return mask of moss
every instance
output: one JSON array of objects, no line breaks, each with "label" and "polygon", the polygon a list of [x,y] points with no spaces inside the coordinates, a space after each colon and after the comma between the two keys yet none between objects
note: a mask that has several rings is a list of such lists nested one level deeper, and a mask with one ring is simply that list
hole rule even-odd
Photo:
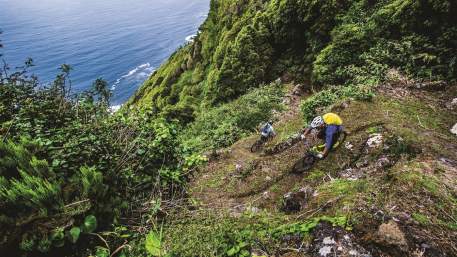
[{"label": "moss", "polygon": [[319,169],[313,169],[311,173],[305,178],[305,181],[312,182],[320,182],[325,175],[324,171],[323,171]]},{"label": "moss", "polygon": [[413,213],[412,216],[413,219],[420,223],[420,224],[426,226],[424,225],[429,225],[431,222],[429,218],[425,215],[418,213]]},{"label": "moss", "polygon": [[415,171],[410,171],[412,172],[406,172],[398,176],[397,178],[402,181],[410,185],[414,190],[419,191],[424,189],[426,190],[433,195],[437,196],[439,192],[438,193],[439,188],[440,188],[438,179],[432,176],[428,176],[419,172]]},{"label": "moss", "polygon": [[316,198],[318,206],[324,204],[328,202],[336,202],[332,209],[337,213],[341,212],[343,206],[353,206],[357,200],[360,200],[359,196],[362,194],[367,192],[369,188],[369,185],[365,179],[355,180],[336,179],[318,186],[317,191],[318,196]]}]

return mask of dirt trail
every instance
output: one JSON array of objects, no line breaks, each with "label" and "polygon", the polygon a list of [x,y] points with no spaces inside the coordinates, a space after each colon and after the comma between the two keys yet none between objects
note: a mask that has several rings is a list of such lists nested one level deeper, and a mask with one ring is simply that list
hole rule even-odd
[{"label": "dirt trail", "polygon": [[[190,195],[196,205],[203,210],[227,212],[236,217],[245,211],[257,212],[264,210],[270,215],[286,215],[289,220],[307,220],[313,217],[334,216],[356,217],[353,232],[343,232],[332,226],[328,228],[328,234],[319,235],[324,229],[315,229],[314,248],[302,251],[315,253],[329,248],[323,240],[330,236],[343,245],[347,238],[352,238],[348,244],[347,250],[368,251],[374,256],[457,256],[456,237],[457,202],[455,198],[457,191],[456,169],[457,157],[457,139],[448,131],[457,120],[457,112],[446,105],[457,95],[457,86],[451,87],[446,91],[433,92],[413,89],[401,86],[386,85],[377,89],[377,96],[369,102],[351,100],[336,104],[329,109],[339,114],[345,122],[345,129],[350,132],[346,140],[347,146],[336,149],[325,160],[317,162],[312,169],[304,174],[296,175],[289,173],[293,165],[306,151],[304,143],[298,143],[282,152],[272,155],[250,152],[250,146],[258,139],[258,135],[253,135],[237,142],[196,174],[189,188]],[[300,111],[300,103],[306,96],[299,97],[288,94],[285,100],[287,110],[277,115],[278,120],[274,125],[278,136],[266,145],[266,150],[285,141],[303,128],[303,121]],[[367,148],[369,139],[380,138],[379,142]],[[290,201],[293,209],[283,208]],[[303,198],[284,198],[285,194]],[[390,238],[402,238],[393,242]],[[319,256],[314,254],[297,256]],[[342,238],[335,237],[339,232]]]},{"label": "dirt trail", "polygon": [[[223,209],[235,212],[241,212],[250,206],[256,206],[262,208],[274,209],[274,202],[268,203],[267,199],[275,199],[284,193],[280,189],[284,187],[278,183],[293,187],[294,183],[300,181],[301,176],[289,175],[289,171],[295,161],[301,157],[304,151],[304,145],[299,143],[281,153],[274,155],[266,155],[262,153],[250,153],[250,146],[258,139],[258,135],[253,135],[237,142],[226,150],[225,154],[218,159],[210,162],[195,178],[190,185],[191,196],[203,207],[214,209]],[[276,115],[277,119],[274,125],[277,135],[264,149],[270,148],[298,132],[303,127],[303,120],[300,113],[300,103],[306,96],[299,96],[288,92],[284,99],[286,110]]]}]

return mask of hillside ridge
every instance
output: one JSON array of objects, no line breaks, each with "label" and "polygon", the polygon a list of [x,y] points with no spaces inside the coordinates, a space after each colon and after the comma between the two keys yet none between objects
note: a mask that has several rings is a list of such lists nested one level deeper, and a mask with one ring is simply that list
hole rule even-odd
[{"label": "hillside ridge", "polygon": [[[455,224],[456,207],[455,196],[457,192],[457,142],[448,129],[457,118],[451,109],[443,108],[442,103],[450,103],[456,95],[456,86],[449,87],[451,95],[412,88],[400,83],[388,83],[378,87],[376,97],[371,101],[346,100],[329,108],[341,115],[349,133],[345,146],[333,151],[328,158],[316,164],[313,169],[303,174],[291,174],[292,165],[304,154],[306,148],[301,141],[276,154],[250,153],[250,145],[258,138],[256,134],[240,140],[226,149],[218,151],[218,155],[199,171],[189,186],[191,201],[200,212],[239,218],[246,214],[255,216],[286,216],[288,221],[301,222],[315,218],[328,216],[349,215],[353,220],[351,233],[336,227],[325,227],[325,221],[313,233],[314,240],[296,249],[291,242],[284,242],[292,251],[275,248],[261,249],[254,246],[251,251],[263,256],[349,256],[452,256],[457,254],[456,241],[457,232],[449,227],[445,229],[449,234],[441,233],[443,222],[437,220],[444,218]],[[296,103],[305,98],[289,94],[284,97],[288,107],[284,113],[277,114],[278,119],[274,124],[278,131],[277,137],[266,145],[266,152],[278,144],[296,136],[302,129],[303,119]],[[423,206],[422,196],[434,197],[435,194],[446,194],[452,211],[445,217],[438,214],[442,207],[433,207],[435,201],[443,201],[436,199]],[[329,236],[341,249],[328,249],[328,255],[321,252],[326,246],[322,241]],[[397,241],[390,241],[389,236],[398,237]],[[433,189],[426,183],[436,183]],[[351,238],[349,244],[344,238]]]}]

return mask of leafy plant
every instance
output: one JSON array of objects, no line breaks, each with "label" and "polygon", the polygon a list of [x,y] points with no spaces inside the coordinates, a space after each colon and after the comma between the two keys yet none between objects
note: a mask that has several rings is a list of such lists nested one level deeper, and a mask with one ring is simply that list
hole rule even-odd
[{"label": "leafy plant", "polygon": [[163,249],[162,248],[162,234],[160,230],[160,233],[156,233],[155,231],[150,231],[146,237],[145,246],[147,252],[153,256],[162,256]]},{"label": "leafy plant", "polygon": [[68,237],[69,237],[71,242],[74,243],[76,243],[77,242],[79,238],[81,233],[81,229],[78,227],[74,227],[70,229],[68,233]]},{"label": "leafy plant", "polygon": [[94,215],[90,215],[86,217],[85,218],[81,230],[86,233],[92,233],[97,227],[97,220],[95,216]]}]

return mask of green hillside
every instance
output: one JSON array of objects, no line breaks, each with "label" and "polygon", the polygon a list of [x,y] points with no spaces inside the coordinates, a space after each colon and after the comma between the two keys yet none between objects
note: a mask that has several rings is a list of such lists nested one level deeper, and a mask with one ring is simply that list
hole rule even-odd
[{"label": "green hillside", "polygon": [[182,47],[165,63],[158,69],[129,102],[130,107],[150,108],[171,118],[178,118],[184,122],[191,121],[200,112],[211,106],[230,101],[263,83],[267,83],[280,77],[287,81],[307,82],[316,87],[328,85],[375,84],[389,67],[396,67],[408,75],[434,79],[451,79],[457,76],[455,61],[457,12],[455,3],[451,1],[372,1],[366,0],[354,1],[312,0],[237,1],[222,0],[212,1],[209,14],[194,42]]},{"label": "green hillside", "polygon": [[[0,256],[138,257],[155,256],[279,256],[283,257],[334,256],[457,256],[457,134],[451,128],[457,129],[457,2],[448,0],[211,0],[210,12],[194,41],[181,47],[157,70],[118,112],[109,111],[111,93],[106,81],[96,78],[90,90],[76,95],[70,94],[72,67],[63,64],[52,85],[44,87],[28,71],[34,64],[30,61],[15,70],[6,65],[0,69],[0,229]],[[305,172],[293,173],[293,166],[311,148],[299,136],[313,117],[330,111],[340,114],[349,133],[344,143]],[[257,129],[266,120],[273,120],[277,135],[258,152],[250,152],[251,147],[259,137]]]}]

